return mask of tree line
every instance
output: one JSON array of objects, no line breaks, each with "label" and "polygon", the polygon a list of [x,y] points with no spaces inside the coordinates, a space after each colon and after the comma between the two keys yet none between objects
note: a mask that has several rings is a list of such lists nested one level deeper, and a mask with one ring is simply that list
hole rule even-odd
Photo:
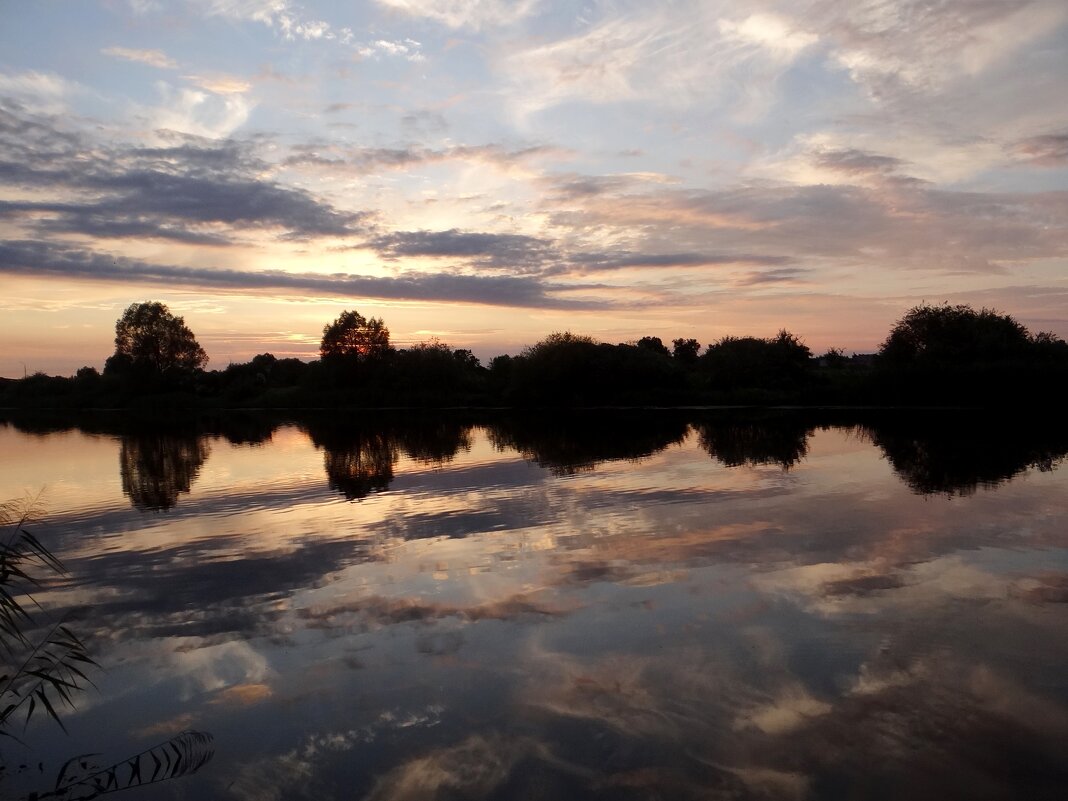
[{"label": "tree line", "polygon": [[69,378],[38,374],[0,384],[0,404],[10,406],[42,405],[76,407],[191,406],[296,408],[350,406],[366,407],[517,406],[565,407],[718,404],[989,405],[1007,403],[1051,403],[1068,384],[1068,343],[1050,332],[1033,333],[1009,315],[990,309],[948,304],[915,306],[894,324],[876,354],[847,356],[840,348],[816,355],[795,335],[783,329],[770,338],[727,336],[703,348],[696,338],[676,338],[668,345],[654,335],[615,345],[567,331],[553,333],[516,355],[499,355],[484,365],[472,352],[435,341],[395,348],[385,322],[350,309],[323,327],[318,360],[306,361],[264,353],[221,370],[205,370],[209,357],[183,319],[158,302],[149,301],[130,305],[116,323],[115,349],[100,372],[88,365]]}]

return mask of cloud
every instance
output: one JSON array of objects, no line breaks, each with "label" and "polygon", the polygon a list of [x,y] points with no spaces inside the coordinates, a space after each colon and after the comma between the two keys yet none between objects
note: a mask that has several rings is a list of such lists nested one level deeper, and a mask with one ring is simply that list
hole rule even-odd
[{"label": "cloud", "polygon": [[[182,87],[176,87],[161,81],[156,84],[160,99],[160,104],[145,110],[149,127],[155,130],[162,129],[213,139],[228,137],[246,122],[254,106],[238,92],[231,91],[225,94],[220,94]],[[232,81],[227,88],[235,88]]]},{"label": "cloud", "polygon": [[[649,268],[658,269],[680,268],[691,269],[729,265],[753,265],[772,266],[784,264],[791,260],[784,256],[737,253],[688,252],[646,253],[622,249],[610,251],[580,248],[568,249],[562,242],[549,238],[518,234],[478,232],[450,229],[442,231],[399,231],[374,237],[367,244],[386,259],[393,260],[415,257],[447,259],[484,273],[489,270],[542,275],[581,274]],[[801,271],[783,270],[778,280],[796,277]]]},{"label": "cloud", "polygon": [[272,29],[285,40],[312,42],[320,41],[337,43],[354,49],[363,58],[378,58],[384,56],[398,57],[416,63],[425,61],[420,43],[410,38],[361,41],[350,27],[336,27],[327,21],[307,16],[300,7],[286,0],[197,0],[197,4],[207,15],[260,23]]},{"label": "cloud", "polygon": [[801,268],[781,268],[769,270],[748,272],[735,280],[736,285],[746,287],[753,287],[765,285],[795,284],[802,282],[811,272]]},{"label": "cloud", "polygon": [[247,80],[234,76],[218,74],[204,75],[194,75],[184,76],[190,81],[199,87],[213,93],[223,95],[247,93],[253,85]]},{"label": "cloud", "polygon": [[[102,238],[155,238],[207,244],[227,244],[235,233],[250,227],[282,231],[285,239],[351,235],[359,230],[364,215],[337,211],[300,190],[286,188],[270,182],[211,176],[174,174],[148,169],[131,168],[124,172],[101,176],[87,175],[70,185],[107,194],[78,203],[34,202],[3,202],[0,211],[5,216],[26,216],[37,231],[55,233],[76,233]],[[18,175],[24,185],[56,186],[51,174]]]},{"label": "cloud", "polygon": [[489,736],[474,734],[456,745],[437,748],[424,755],[412,757],[380,776],[366,801],[417,801],[428,798],[447,797],[482,799],[492,797],[508,780],[521,761],[547,757],[547,749],[535,740],[510,736]]},{"label": "cloud", "polygon": [[570,256],[570,263],[585,270],[617,270],[621,269],[658,267],[667,268],[695,268],[726,265],[780,265],[790,261],[789,257],[783,256],[746,253],[684,252],[674,253],[636,253],[624,251],[616,252],[583,252]]},{"label": "cloud", "polygon": [[1012,152],[1023,160],[1039,166],[1052,167],[1062,167],[1068,165],[1068,131],[1057,133],[1038,135],[1022,139],[1014,143],[1011,147]]},{"label": "cloud", "polygon": [[861,150],[833,150],[817,154],[827,169],[849,179],[837,184],[777,184],[766,181],[717,189],[690,189],[656,186],[639,188],[621,181],[567,177],[562,193],[547,195],[542,208],[561,237],[595,230],[599,237],[641,243],[641,251],[654,251],[661,237],[680,253],[713,254],[779,269],[786,264],[813,267],[834,264],[946,272],[998,273],[1030,261],[1068,256],[1068,192],[1031,193],[953,191],[892,173],[899,161]]},{"label": "cloud", "polygon": [[816,38],[787,17],[761,12],[740,20],[728,19],[729,5],[694,3],[631,7],[605,15],[576,36],[511,51],[501,56],[502,67],[511,79],[511,97],[519,118],[565,102],[608,103],[642,102],[662,106],[688,107],[698,100],[717,105],[740,119],[752,120],[764,115],[774,97],[777,79]]},{"label": "cloud", "polygon": [[394,260],[406,257],[462,258],[486,267],[511,268],[518,271],[541,268],[546,262],[558,258],[551,244],[546,240],[524,235],[469,232],[453,229],[444,231],[428,231],[396,232],[378,237],[371,241],[371,245],[385,258]]},{"label": "cloud", "polygon": [[45,73],[31,70],[17,73],[0,73],[0,99],[5,97],[15,100],[22,109],[30,112],[44,114],[60,114],[66,112],[68,102],[73,96],[84,93],[85,89],[79,84],[54,73]]},{"label": "cloud", "polygon": [[101,50],[103,54],[117,58],[141,63],[161,69],[174,69],[179,65],[162,51],[151,49],[134,49],[114,46]]},{"label": "cloud", "polygon": [[289,0],[197,0],[196,4],[208,15],[261,23],[277,31],[283,38],[291,40],[298,39],[309,41],[326,38],[335,38],[330,25],[325,21],[304,17]]},{"label": "cloud", "polygon": [[825,0],[814,9],[829,37],[834,41],[833,58],[876,98],[888,99],[903,91],[934,93],[944,91],[954,80],[977,76],[1003,63],[1014,53],[1045,36],[1068,20],[1068,10],[1063,3],[1040,0],[1022,3],[962,2],[958,0],[930,3],[925,0],[902,0],[892,3],[870,1],[844,5]]},{"label": "cloud", "polygon": [[441,113],[427,109],[414,109],[401,118],[402,125],[409,130],[419,132],[439,133],[448,129],[449,125],[446,119]]},{"label": "cloud", "polygon": [[474,30],[510,26],[531,15],[541,4],[540,0],[377,0],[378,4],[414,17],[429,19],[452,28],[468,28]]},{"label": "cloud", "polygon": [[741,43],[756,44],[775,52],[781,53],[783,57],[789,60],[817,41],[818,37],[811,33],[794,29],[787,19],[772,14],[756,13],[740,21],[723,19],[719,20],[719,28],[727,40]]},{"label": "cloud", "polygon": [[394,598],[372,596],[353,601],[299,610],[298,615],[314,628],[329,628],[342,625],[339,619],[353,615],[380,626],[414,622],[427,622],[456,617],[471,622],[486,620],[511,620],[562,616],[568,611],[559,606],[542,602],[528,594],[517,594],[507,597],[467,606],[422,601],[412,598]]},{"label": "cloud", "polygon": [[0,272],[43,277],[76,278],[183,286],[220,291],[249,292],[270,291],[352,298],[364,297],[402,300],[445,301],[502,306],[568,309],[607,308],[611,303],[589,300],[572,300],[558,294],[576,287],[549,284],[527,277],[458,275],[437,273],[408,273],[393,277],[379,277],[339,273],[330,275],[268,271],[247,272],[224,269],[196,268],[155,264],[139,260],[113,256],[58,242],[23,240],[0,243]]},{"label": "cloud", "polygon": [[821,150],[814,154],[814,161],[819,167],[851,175],[860,174],[878,173],[883,174],[896,171],[903,166],[904,162],[900,159],[893,157],[874,153],[854,148],[846,148],[834,150]]},{"label": "cloud", "polygon": [[[289,167],[320,167],[332,171],[343,170],[358,174],[372,174],[381,170],[408,169],[424,165],[454,161],[495,165],[506,169],[522,165],[529,160],[545,156],[560,155],[563,151],[558,148],[540,145],[511,149],[496,144],[476,145],[459,145],[437,149],[412,145],[397,147],[345,147],[330,143],[311,143],[293,146],[291,155],[283,159],[283,165]],[[343,104],[336,104],[335,110],[343,110]]]},{"label": "cloud", "polygon": [[[412,62],[419,63],[427,60],[422,52],[420,43],[411,39],[397,40],[393,41],[381,39],[365,43],[354,43],[357,54],[364,58],[379,58],[383,56],[399,57]],[[351,32],[346,30],[343,40],[346,44],[353,41]]]},{"label": "cloud", "polygon": [[35,193],[48,192],[63,200],[6,201],[0,207],[0,214],[24,220],[30,227],[41,232],[82,234],[96,237],[151,238],[218,244],[226,243],[228,236],[251,227],[279,231],[288,239],[351,235],[361,229],[365,215],[340,211],[303,190],[291,188],[261,177],[267,166],[244,144],[228,141],[218,142],[171,134],[161,136],[161,147],[143,147],[101,144],[84,134],[60,130],[54,121],[0,108],[0,140],[7,158],[0,158],[0,174],[9,185],[22,187]]}]

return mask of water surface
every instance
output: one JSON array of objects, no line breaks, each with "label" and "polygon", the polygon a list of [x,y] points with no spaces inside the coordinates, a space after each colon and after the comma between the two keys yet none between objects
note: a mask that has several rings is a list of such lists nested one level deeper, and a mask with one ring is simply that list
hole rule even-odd
[{"label": "water surface", "polygon": [[49,514],[33,529],[70,570],[38,595],[46,618],[67,615],[101,665],[63,717],[68,734],[41,716],[17,732],[26,744],[0,743],[6,763],[34,766],[0,785],[0,793],[47,788],[69,757],[93,751],[99,764],[112,763],[190,728],[214,736],[215,756],[196,774],[124,794],[128,798],[253,799],[880,798],[1058,798],[1068,782],[1068,475],[1060,466],[1068,445],[1063,428],[956,415],[870,418],[651,413],[476,420],[379,418],[277,420],[249,417],[166,424],[97,418],[79,423],[15,420],[0,427],[0,500],[40,491]]}]

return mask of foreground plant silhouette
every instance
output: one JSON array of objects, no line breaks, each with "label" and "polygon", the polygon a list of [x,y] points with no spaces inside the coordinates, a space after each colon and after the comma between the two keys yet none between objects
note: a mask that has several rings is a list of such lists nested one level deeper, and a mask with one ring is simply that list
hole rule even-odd
[{"label": "foreground plant silhouette", "polygon": [[88,801],[103,795],[128,789],[155,784],[194,773],[214,757],[214,744],[212,734],[187,730],[166,741],[102,769],[90,761],[94,754],[81,755],[68,760],[58,773],[54,790],[30,794],[25,801],[41,801],[45,799],[67,801]]},{"label": "foreground plant silhouette", "polygon": [[[39,608],[29,591],[41,586],[40,570],[60,575],[67,573],[63,565],[26,527],[43,512],[36,497],[0,504],[0,525],[11,526],[11,533],[0,541],[0,648],[4,653],[5,669],[0,681],[0,735],[21,742],[9,729],[21,720],[24,727],[42,711],[66,732],[56,706],[74,709],[73,694],[91,683],[83,669],[98,666],[79,637],[61,619],[37,636],[26,633],[34,627],[34,619],[26,607],[26,600]],[[185,731],[168,740],[101,769],[92,759],[97,754],[84,754],[69,759],[58,772],[53,789],[27,794],[24,800],[59,799],[66,801],[88,801],[101,795],[173,779],[196,772],[214,756],[213,736],[205,732]],[[6,775],[6,765],[0,753],[0,782]]]},{"label": "foreground plant silhouette", "polygon": [[11,534],[0,543],[0,644],[5,656],[6,669],[0,680],[0,735],[19,739],[8,730],[11,724],[24,715],[24,726],[41,710],[66,731],[65,727],[56,709],[58,703],[73,709],[72,694],[90,682],[82,669],[96,665],[82,641],[60,619],[34,639],[27,633],[35,624],[23,598],[36,605],[30,592],[42,584],[37,574],[40,569],[60,575],[66,572],[62,564],[26,527],[42,511],[36,499],[28,499],[0,504],[0,523],[12,526]]}]

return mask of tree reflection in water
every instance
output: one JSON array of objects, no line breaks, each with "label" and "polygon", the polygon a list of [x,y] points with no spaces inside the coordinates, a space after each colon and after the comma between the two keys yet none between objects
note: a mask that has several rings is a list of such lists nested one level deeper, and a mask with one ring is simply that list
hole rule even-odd
[{"label": "tree reflection in water", "polygon": [[330,487],[343,495],[350,501],[362,499],[373,492],[387,489],[393,478],[393,466],[400,457],[394,439],[384,427],[355,424],[339,424],[317,421],[306,426],[306,430],[315,447],[324,450],[324,466]]},{"label": "tree reflection in water", "polygon": [[392,440],[385,432],[368,432],[351,439],[344,447],[336,448],[324,447],[324,465],[331,488],[341,493],[349,500],[359,500],[373,492],[387,489],[393,478],[393,466],[399,456]]},{"label": "tree reflection in water", "polygon": [[515,417],[496,422],[489,427],[488,436],[498,451],[516,450],[524,457],[548,469],[555,475],[565,476],[594,470],[599,463],[617,460],[636,460],[650,456],[670,446],[685,441],[689,428],[686,418],[675,412],[599,413]]},{"label": "tree reflection in water", "polygon": [[1063,461],[1068,450],[1068,428],[1062,423],[1044,420],[1042,424],[1020,420],[1000,420],[992,427],[988,418],[968,415],[949,417],[928,415],[920,417],[895,417],[859,427],[861,433],[882,450],[896,473],[912,490],[920,494],[973,495],[979,487],[990,488],[1008,481],[1030,469],[1047,472]]},{"label": "tree reflection in water", "polygon": [[355,423],[342,423],[319,420],[307,423],[304,427],[314,445],[324,450],[324,465],[330,487],[350,500],[360,500],[373,492],[386,490],[394,478],[394,467],[402,453],[419,462],[440,465],[452,460],[458,452],[470,450],[471,444],[471,426],[446,418],[419,418],[410,419],[381,418]]},{"label": "tree reflection in water", "polygon": [[123,490],[136,508],[145,511],[164,511],[174,507],[180,494],[189,492],[210,452],[210,446],[205,438],[195,433],[175,433],[158,431],[124,435],[121,440],[120,469]]},{"label": "tree reflection in water", "polygon": [[411,458],[424,464],[442,465],[453,460],[459,452],[469,452],[472,444],[471,433],[472,426],[447,419],[420,419],[407,422],[397,429],[398,446]]},{"label": "tree reflection in water", "polygon": [[[641,459],[685,440],[692,428],[702,449],[726,467],[776,465],[788,470],[806,459],[811,435],[818,426],[849,430],[880,448],[901,480],[920,494],[968,495],[983,487],[994,487],[1030,469],[1049,471],[1068,454],[1068,424],[1049,420],[1004,419],[987,413],[824,411],[734,411],[696,413],[676,410],[599,411],[521,415],[496,418],[485,426],[489,440],[500,452],[512,450],[561,477],[589,471],[608,461]],[[232,444],[257,444],[269,441],[276,429],[290,420],[243,413],[149,429],[145,420],[130,423],[120,418],[95,417],[89,420],[14,417],[16,429],[39,436],[72,429],[121,437],[120,466],[123,491],[137,509],[160,512],[173,508],[182,494],[190,491],[211,451],[211,437],[222,437]],[[473,424],[443,416],[401,417],[380,415],[342,423],[312,417],[299,423],[317,448],[324,449],[324,465],[331,488],[353,501],[387,488],[394,478],[394,468],[401,454],[424,464],[441,466],[471,448]]]},{"label": "tree reflection in water", "polygon": [[753,420],[721,420],[697,422],[694,426],[700,446],[713,458],[727,467],[766,465],[779,465],[785,471],[801,462],[808,454],[808,439],[814,428],[802,418],[790,416]]}]

